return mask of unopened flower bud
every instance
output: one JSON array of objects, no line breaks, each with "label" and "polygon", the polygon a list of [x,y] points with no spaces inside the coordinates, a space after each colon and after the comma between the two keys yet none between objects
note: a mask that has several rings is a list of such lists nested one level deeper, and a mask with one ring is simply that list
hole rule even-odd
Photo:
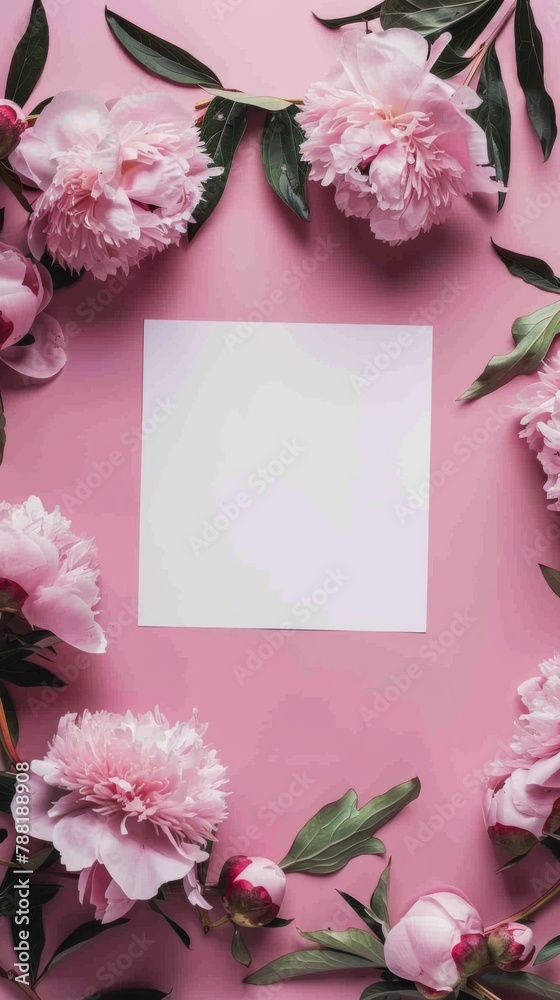
[{"label": "unopened flower bud", "polygon": [[12,153],[19,143],[21,135],[27,127],[27,120],[21,108],[16,104],[8,100],[4,100],[0,102],[0,159],[4,159]]},{"label": "unopened flower bud", "polygon": [[271,922],[278,913],[284,897],[286,884],[286,877],[282,869],[268,859],[257,857],[235,856],[227,860],[222,869],[218,884],[224,907],[232,922],[240,926],[251,927],[262,927]]},{"label": "unopened flower bud", "polygon": [[534,953],[534,940],[531,928],[523,924],[507,922],[495,928],[488,934],[487,941],[488,949],[491,960],[500,969],[508,971],[516,971],[524,967],[531,960]]}]

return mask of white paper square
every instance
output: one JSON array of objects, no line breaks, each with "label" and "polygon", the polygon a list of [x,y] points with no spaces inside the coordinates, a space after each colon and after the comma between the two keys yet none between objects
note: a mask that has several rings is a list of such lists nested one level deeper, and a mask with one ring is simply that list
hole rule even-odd
[{"label": "white paper square", "polygon": [[428,549],[428,484],[430,455],[432,332],[430,327],[276,323],[259,324],[148,320],[145,324],[139,611],[139,625],[244,628],[425,632],[426,628]]}]

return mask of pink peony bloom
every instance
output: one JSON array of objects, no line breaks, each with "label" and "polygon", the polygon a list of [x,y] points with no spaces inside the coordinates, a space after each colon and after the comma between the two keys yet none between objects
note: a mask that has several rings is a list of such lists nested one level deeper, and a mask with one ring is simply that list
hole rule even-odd
[{"label": "pink peony bloom", "polygon": [[214,750],[204,743],[205,728],[194,715],[190,722],[171,725],[158,709],[141,715],[85,711],[80,719],[73,713],[63,717],[45,759],[31,762],[32,779],[30,828],[33,836],[54,843],[67,870],[81,872],[79,887],[82,900],[93,903],[98,918],[107,923],[128,911],[136,900],[153,898],[163,884],[190,876],[196,865],[209,857],[203,848],[225,816],[224,770]]},{"label": "pink peony bloom", "polygon": [[385,957],[389,970],[396,975],[415,982],[417,989],[426,997],[443,996],[453,993],[461,986],[469,975],[473,974],[489,961],[482,921],[474,906],[463,896],[455,892],[444,891],[421,897],[389,932],[385,944]]},{"label": "pink peony bloom", "polygon": [[520,407],[523,411],[520,436],[526,439],[530,448],[535,451],[547,477],[544,487],[549,503],[548,507],[552,510],[560,511],[560,351],[548,362],[543,364],[539,373],[539,382],[525,388],[519,395]]},{"label": "pink peony bloom", "polygon": [[64,338],[59,323],[43,311],[52,298],[53,291],[51,278],[42,264],[34,263],[17,249],[0,242],[0,360],[17,371],[33,378],[48,378],[58,373],[65,363]]},{"label": "pink peony bloom", "polygon": [[518,692],[524,705],[528,711],[520,716],[516,724],[516,731],[511,742],[512,749],[518,758],[530,764],[535,760],[552,756],[560,753],[560,654],[539,664],[541,675],[530,679],[519,685]]},{"label": "pink peony bloom", "polygon": [[488,951],[493,963],[499,968],[506,971],[519,971],[531,961],[535,950],[533,933],[530,927],[524,924],[506,922],[492,930],[487,936]]},{"label": "pink peony bloom", "polygon": [[485,133],[466,112],[481,103],[474,91],[437,78],[429,71],[451,36],[445,33],[430,47],[424,38],[409,29],[394,28],[384,31],[378,28],[367,35],[362,29],[344,32],[339,63],[308,91],[298,119],[307,137],[301,146],[303,158],[311,165],[310,177],[325,185],[334,184],[336,205],[346,216],[366,217],[376,238],[395,244],[408,240],[446,220],[456,196],[502,190],[491,178]]},{"label": "pink peony bloom", "polygon": [[544,836],[557,833],[560,828],[560,753],[552,757],[536,761],[529,767],[523,766],[513,769],[509,775],[495,778],[488,786],[483,805],[484,816],[489,835],[496,844],[503,847],[513,856],[523,855]]},{"label": "pink peony bloom", "polygon": [[76,536],[71,530],[70,522],[62,516],[58,507],[51,513],[47,513],[38,497],[32,496],[21,505],[11,505],[5,502],[0,503],[0,591],[13,597],[30,625],[51,631],[62,640],[79,649],[92,653],[105,652],[106,641],[103,631],[96,621],[93,609],[99,598],[97,583],[98,570],[95,564],[96,550],[93,540]]},{"label": "pink peony bloom", "polygon": [[286,886],[286,875],[279,866],[265,858],[257,857],[236,856],[227,860],[222,869],[219,880],[219,889],[226,912],[235,924],[248,927],[262,927],[270,923],[278,914],[284,897]]},{"label": "pink peony bloom", "polygon": [[11,154],[19,143],[22,134],[28,126],[25,114],[19,106],[11,101],[5,99],[0,101],[0,160],[12,155]]},{"label": "pink peony bloom", "polygon": [[131,96],[107,105],[91,94],[68,91],[58,94],[41,113],[34,127],[25,133],[11,161],[23,180],[39,188],[42,192],[35,202],[28,242],[34,255],[40,258],[46,247],[56,262],[76,270],[86,269],[102,280],[122,269],[127,275],[130,267],[172,244],[177,244],[203,195],[203,187],[208,178],[222,171],[211,166],[190,113],[166,94]]}]

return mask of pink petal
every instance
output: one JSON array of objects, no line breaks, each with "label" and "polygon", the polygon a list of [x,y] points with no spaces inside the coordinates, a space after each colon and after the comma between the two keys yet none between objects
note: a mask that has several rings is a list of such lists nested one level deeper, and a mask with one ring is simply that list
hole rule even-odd
[{"label": "pink petal", "polygon": [[107,642],[102,629],[96,622],[94,613],[89,605],[77,594],[72,590],[63,586],[43,587],[37,596],[32,596],[25,602],[25,613],[29,622],[36,627],[48,629],[64,641],[85,652],[100,653],[105,651]]},{"label": "pink petal", "polygon": [[64,348],[65,341],[59,322],[44,312],[36,317],[29,331],[30,335],[34,338],[34,343],[25,346],[13,345],[0,351],[0,359],[11,368],[31,378],[40,379],[50,378],[59,373],[66,363],[66,354]]}]

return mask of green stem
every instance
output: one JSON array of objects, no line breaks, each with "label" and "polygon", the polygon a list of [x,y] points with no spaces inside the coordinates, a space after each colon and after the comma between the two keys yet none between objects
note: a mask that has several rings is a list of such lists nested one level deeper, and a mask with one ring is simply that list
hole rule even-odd
[{"label": "green stem", "polygon": [[475,979],[470,976],[466,983],[488,1000],[500,1000],[502,999],[489,990]]},{"label": "green stem", "polygon": [[527,906],[511,916],[507,918],[507,921],[502,920],[486,929],[486,933],[506,922],[520,922],[526,919],[546,905],[560,893],[560,880],[558,880],[547,892]]}]

